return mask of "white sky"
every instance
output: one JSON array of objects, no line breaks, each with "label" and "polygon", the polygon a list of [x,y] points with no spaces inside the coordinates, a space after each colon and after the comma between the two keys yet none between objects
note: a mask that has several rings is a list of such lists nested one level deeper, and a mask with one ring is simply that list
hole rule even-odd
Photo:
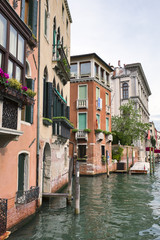
[{"label": "white sky", "polygon": [[71,26],[71,55],[90,53],[96,52],[104,61],[116,67],[119,59],[121,61],[121,65],[140,62],[142,66],[150,87],[152,94],[149,98],[149,111],[151,115],[151,121],[154,121],[158,130],[160,130],[160,61],[160,0],[68,0],[70,10],[73,22]]}]

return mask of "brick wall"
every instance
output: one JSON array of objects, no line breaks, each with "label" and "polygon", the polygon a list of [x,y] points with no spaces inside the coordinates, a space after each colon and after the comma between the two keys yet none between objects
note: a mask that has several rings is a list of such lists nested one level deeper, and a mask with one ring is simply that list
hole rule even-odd
[{"label": "brick wall", "polygon": [[14,205],[13,204],[13,199],[9,199],[8,203],[7,220],[7,229],[9,229],[13,227],[17,224],[31,215],[35,213],[36,209],[36,201],[33,201],[27,204],[19,205],[18,206]]}]

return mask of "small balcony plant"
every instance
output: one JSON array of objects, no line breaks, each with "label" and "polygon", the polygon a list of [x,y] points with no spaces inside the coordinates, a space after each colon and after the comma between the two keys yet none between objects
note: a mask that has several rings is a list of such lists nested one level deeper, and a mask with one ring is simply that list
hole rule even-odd
[{"label": "small balcony plant", "polygon": [[88,133],[92,132],[90,131],[92,130],[87,128],[83,130],[84,132]]}]

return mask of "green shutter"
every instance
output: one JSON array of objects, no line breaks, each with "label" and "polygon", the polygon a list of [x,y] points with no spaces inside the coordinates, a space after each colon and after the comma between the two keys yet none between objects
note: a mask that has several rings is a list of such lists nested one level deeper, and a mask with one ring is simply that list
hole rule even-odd
[{"label": "green shutter", "polygon": [[18,191],[23,191],[24,189],[24,166],[25,156],[24,154],[20,154],[18,160]]},{"label": "green shutter", "polygon": [[87,86],[79,86],[79,99],[86,99],[87,97]]},{"label": "green shutter", "polygon": [[68,105],[66,108],[66,116],[69,120],[70,118],[70,107]]},{"label": "green shutter", "polygon": [[52,83],[50,82],[46,82],[46,117],[50,119],[51,119],[51,115],[52,101],[52,95],[53,97],[52,92]]},{"label": "green shutter", "polygon": [[109,120],[110,119],[106,118],[106,131],[109,131]]},{"label": "green shutter", "polygon": [[86,128],[86,113],[79,113],[79,129],[82,130]]}]

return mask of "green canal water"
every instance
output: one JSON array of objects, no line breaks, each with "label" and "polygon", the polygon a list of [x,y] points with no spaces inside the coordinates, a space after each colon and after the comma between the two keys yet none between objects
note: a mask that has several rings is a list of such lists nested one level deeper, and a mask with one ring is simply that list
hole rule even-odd
[{"label": "green canal water", "polygon": [[121,239],[126,240],[147,240],[156,239],[160,240],[160,165],[157,164],[156,171],[154,176],[144,175],[111,174],[108,179],[105,174],[97,177],[80,177],[81,191],[81,212],[79,216],[74,216],[74,207],[66,207],[64,199],[58,199],[48,203],[44,203],[40,212],[25,226],[10,236],[9,240],[27,240],[31,239],[36,240],[40,239],[43,240],[89,240],[117,240]]}]

